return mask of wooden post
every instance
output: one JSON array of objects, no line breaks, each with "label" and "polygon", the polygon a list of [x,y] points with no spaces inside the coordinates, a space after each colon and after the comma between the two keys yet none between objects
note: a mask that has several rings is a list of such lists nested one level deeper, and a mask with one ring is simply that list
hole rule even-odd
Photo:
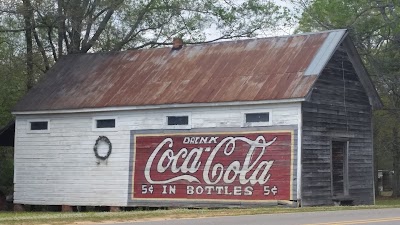
[{"label": "wooden post", "polygon": [[2,211],[6,209],[7,201],[6,203],[6,198],[5,196],[1,194],[1,191],[0,193],[0,211]]},{"label": "wooden post", "polygon": [[24,205],[20,204],[14,204],[13,207],[13,211],[18,212],[24,212],[25,210],[25,209]]},{"label": "wooden post", "polygon": [[116,206],[110,206],[110,212],[120,212],[121,211],[120,207]]},{"label": "wooden post", "polygon": [[62,207],[61,211],[64,212],[73,212],[73,210],[72,206],[66,205],[62,205]]}]

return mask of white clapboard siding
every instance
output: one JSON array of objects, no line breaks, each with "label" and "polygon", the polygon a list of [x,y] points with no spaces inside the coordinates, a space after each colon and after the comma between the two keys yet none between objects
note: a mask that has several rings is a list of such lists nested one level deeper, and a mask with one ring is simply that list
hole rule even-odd
[{"label": "white clapboard siding", "polygon": [[[242,128],[244,114],[253,110],[257,112],[265,110],[271,112],[272,126],[295,125],[299,123],[299,113],[300,104],[296,103],[284,104],[244,106],[161,109],[88,113],[32,115],[18,115],[16,119],[15,166],[15,193],[14,197],[15,203],[39,205],[94,205],[127,206],[128,198],[131,143],[131,130],[149,130],[154,129],[161,130],[166,128],[165,121],[165,115],[178,115],[187,114],[191,116],[191,123],[192,129],[201,128]],[[96,140],[100,136],[107,136],[113,144],[112,153],[108,160],[99,162],[94,156],[93,147]],[[93,119],[98,117],[113,117],[117,119],[117,128],[113,131],[103,131],[93,130]],[[35,133],[27,131],[29,120],[49,120],[50,130],[46,133]],[[99,152],[105,154],[108,148],[101,148]]]}]

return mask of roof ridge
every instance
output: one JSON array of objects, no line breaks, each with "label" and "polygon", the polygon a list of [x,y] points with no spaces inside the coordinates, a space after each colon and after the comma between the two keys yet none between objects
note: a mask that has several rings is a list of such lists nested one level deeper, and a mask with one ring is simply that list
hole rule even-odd
[{"label": "roof ridge", "polygon": [[[225,39],[203,43],[202,42],[185,44],[185,48],[189,48],[193,47],[222,44],[226,44],[233,43],[250,41],[259,40],[264,40],[278,38],[283,38],[294,37],[314,35],[318,34],[338,32],[343,31],[347,31],[347,29],[335,29],[333,30],[326,30],[322,31],[310,32],[296,34],[280,35],[264,37],[245,38],[241,39]],[[121,51],[103,51],[95,52],[79,53],[75,53],[64,55],[62,56],[65,57],[73,57],[79,55],[79,56],[84,55],[93,55],[97,54],[102,55],[106,55],[119,54],[134,51],[149,51],[153,50],[154,51],[162,49],[164,50],[167,49],[171,49],[171,47],[164,46],[162,47],[152,48],[132,49],[128,49]],[[172,47],[172,42],[171,45]]]}]

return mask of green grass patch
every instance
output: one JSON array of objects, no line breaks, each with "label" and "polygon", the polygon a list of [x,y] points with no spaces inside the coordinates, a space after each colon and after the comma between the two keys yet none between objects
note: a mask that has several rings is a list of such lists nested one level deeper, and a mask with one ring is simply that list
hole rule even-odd
[{"label": "green grass patch", "polygon": [[400,198],[383,197],[380,197],[376,199],[376,205],[380,205],[393,206],[400,206]]},{"label": "green grass patch", "polygon": [[46,212],[0,212],[0,224],[12,224],[30,225],[45,224],[69,224],[77,222],[89,223],[92,222],[98,223],[103,222],[125,222],[132,221],[155,220],[208,217],[223,216],[251,215],[262,214],[290,213],[301,212],[335,211],[340,210],[380,209],[385,208],[400,207],[400,200],[386,199],[379,199],[376,206],[344,206],[336,207],[332,206],[326,207],[308,207],[296,208],[276,207],[260,208],[238,209],[176,209],[166,210],[144,211],[109,212],[96,212],[74,213]]}]

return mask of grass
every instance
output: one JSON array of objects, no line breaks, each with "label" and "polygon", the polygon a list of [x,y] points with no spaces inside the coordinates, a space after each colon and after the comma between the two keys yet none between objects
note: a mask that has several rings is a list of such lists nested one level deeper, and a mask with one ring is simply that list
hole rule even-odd
[{"label": "grass", "polygon": [[0,212],[0,224],[7,224],[14,225],[19,224],[23,225],[52,224],[69,224],[79,222],[85,223],[96,222],[117,222],[132,221],[155,220],[159,220],[183,218],[192,218],[207,217],[224,216],[245,215],[268,214],[304,212],[332,211],[343,210],[373,209],[392,208],[400,208],[400,199],[380,198],[374,206],[361,206],[319,207],[286,208],[282,207],[255,208],[245,209],[177,209],[167,210],[145,211],[110,212],[97,212],[75,213],[43,212]]},{"label": "grass", "polygon": [[383,197],[380,197],[376,199],[376,205],[381,206],[400,206],[400,198]]}]

